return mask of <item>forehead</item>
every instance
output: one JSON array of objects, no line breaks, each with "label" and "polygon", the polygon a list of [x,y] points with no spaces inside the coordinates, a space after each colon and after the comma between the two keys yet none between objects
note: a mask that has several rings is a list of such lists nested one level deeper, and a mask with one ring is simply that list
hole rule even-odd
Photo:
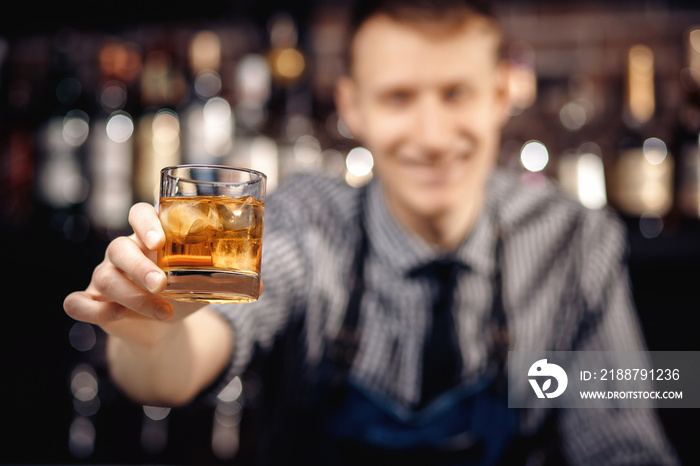
[{"label": "forehead", "polygon": [[493,70],[498,60],[499,32],[486,20],[475,16],[460,22],[414,21],[400,21],[385,15],[378,15],[369,19],[360,27],[355,36],[351,47],[352,75],[359,82],[365,84],[395,84],[399,81],[414,82],[430,81],[438,79],[461,79]]}]

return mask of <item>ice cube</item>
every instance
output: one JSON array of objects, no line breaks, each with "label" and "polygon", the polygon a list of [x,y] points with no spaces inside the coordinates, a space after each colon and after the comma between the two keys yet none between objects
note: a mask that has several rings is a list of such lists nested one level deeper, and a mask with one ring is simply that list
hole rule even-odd
[{"label": "ice cube", "polygon": [[255,227],[255,210],[252,204],[256,201],[252,196],[247,196],[243,198],[233,199],[227,199],[217,203],[216,205],[221,221],[224,230],[230,231],[248,229]]},{"label": "ice cube", "polygon": [[236,237],[236,234],[226,233],[222,233],[212,242],[212,266],[220,268],[241,271],[241,272],[259,274],[260,248],[261,243],[260,239],[247,239]]},{"label": "ice cube", "polygon": [[195,244],[205,242],[213,232],[222,228],[221,222],[218,213],[210,201],[201,199],[195,200],[177,199],[165,208],[161,207],[161,221],[166,232],[171,237],[174,242],[181,244]]}]

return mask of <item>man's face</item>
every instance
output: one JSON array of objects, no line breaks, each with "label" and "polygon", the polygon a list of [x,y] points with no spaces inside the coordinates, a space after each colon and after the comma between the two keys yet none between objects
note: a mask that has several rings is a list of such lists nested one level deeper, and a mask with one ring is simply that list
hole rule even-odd
[{"label": "man's face", "polygon": [[457,27],[399,22],[385,16],[375,16],[364,23],[355,37],[352,50],[353,64],[351,77],[339,82],[337,100],[341,116],[355,137],[371,151],[375,159],[375,171],[383,181],[390,206],[398,213],[424,219],[451,213],[473,203],[481,203],[484,186],[497,155],[501,127],[505,119],[507,99],[505,71],[498,63],[496,49],[499,37],[480,20],[472,20]]}]

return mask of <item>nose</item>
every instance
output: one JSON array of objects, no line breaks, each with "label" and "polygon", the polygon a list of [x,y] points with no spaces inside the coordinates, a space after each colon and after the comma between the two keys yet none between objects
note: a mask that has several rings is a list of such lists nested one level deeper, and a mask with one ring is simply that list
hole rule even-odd
[{"label": "nose", "polygon": [[449,149],[451,142],[451,131],[452,123],[447,106],[438,95],[432,94],[424,95],[417,107],[417,114],[415,117],[415,125],[413,134],[417,145],[424,153],[433,157],[437,157],[445,152]]}]

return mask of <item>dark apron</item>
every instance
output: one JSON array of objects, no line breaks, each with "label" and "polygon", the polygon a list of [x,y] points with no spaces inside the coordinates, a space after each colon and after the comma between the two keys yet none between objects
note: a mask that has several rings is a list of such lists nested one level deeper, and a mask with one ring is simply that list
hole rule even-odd
[{"label": "dark apron", "polygon": [[357,327],[364,284],[364,261],[369,246],[362,219],[360,244],[356,255],[350,282],[350,297],[344,317],[343,325],[336,338],[328,343],[321,369],[320,402],[316,409],[319,432],[318,444],[321,464],[344,465],[400,464],[405,465],[464,465],[485,466],[497,464],[518,434],[518,421],[517,410],[507,408],[507,391],[505,377],[505,365],[509,343],[506,317],[501,296],[501,240],[499,235],[497,243],[497,269],[494,275],[494,294],[488,330],[492,332],[492,344],[489,350],[489,364],[486,371],[474,382],[459,384],[435,398],[419,410],[408,409],[386,396],[367,389],[358,381],[349,376],[349,370],[355,356],[360,337]]}]

